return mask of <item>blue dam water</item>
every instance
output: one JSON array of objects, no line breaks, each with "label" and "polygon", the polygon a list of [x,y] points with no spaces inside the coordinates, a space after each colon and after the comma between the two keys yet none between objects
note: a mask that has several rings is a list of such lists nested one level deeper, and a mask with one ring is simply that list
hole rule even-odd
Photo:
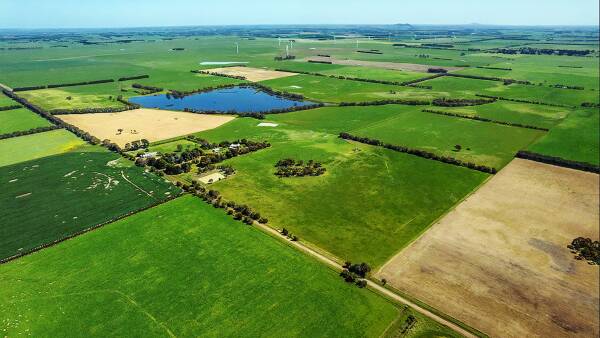
[{"label": "blue dam water", "polygon": [[155,108],[169,110],[180,110],[189,109],[238,113],[262,112],[277,109],[283,109],[298,106],[310,105],[315,103],[308,101],[297,101],[273,95],[256,89],[251,87],[231,87],[233,88],[217,89],[212,91],[194,94],[180,98],[175,98],[166,94],[133,97],[129,99],[130,102],[138,104],[145,108]]}]

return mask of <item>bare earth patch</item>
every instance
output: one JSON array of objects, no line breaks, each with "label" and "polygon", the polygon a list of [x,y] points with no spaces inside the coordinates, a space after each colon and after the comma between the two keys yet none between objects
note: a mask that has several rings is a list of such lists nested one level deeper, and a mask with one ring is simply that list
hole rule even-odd
[{"label": "bare earth patch", "polygon": [[292,76],[298,75],[296,73],[277,71],[270,70],[257,68],[247,67],[233,67],[228,67],[209,69],[205,69],[204,71],[226,75],[235,76],[241,76],[245,77],[249,81],[256,82],[274,79]]},{"label": "bare earth patch", "polygon": [[332,62],[332,64],[352,66],[359,66],[385,69],[418,72],[428,73],[428,69],[432,68],[445,69],[449,72],[464,69],[459,67],[447,67],[427,65],[408,63],[384,62],[355,60],[347,59],[339,59],[328,57],[308,57],[307,61],[328,62]]},{"label": "bare earth patch", "polygon": [[130,142],[142,139],[146,139],[151,142],[215,128],[234,119],[234,116],[194,114],[184,112],[150,109],[138,109],[129,111],[114,113],[81,114],[63,115],[57,116],[66,122],[86,131],[102,140],[108,139],[122,146]]},{"label": "bare earth patch", "polygon": [[578,236],[599,239],[599,175],[516,159],[491,180],[436,224],[424,235],[388,262],[378,273],[378,277],[387,279],[393,286],[494,337],[597,337],[599,333],[599,268],[575,259],[566,246]]}]

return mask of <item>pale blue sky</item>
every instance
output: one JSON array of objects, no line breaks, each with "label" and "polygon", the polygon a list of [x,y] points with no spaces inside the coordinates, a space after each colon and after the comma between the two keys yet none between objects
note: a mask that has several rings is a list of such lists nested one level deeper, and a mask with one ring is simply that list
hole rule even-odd
[{"label": "pale blue sky", "polygon": [[121,27],[246,24],[385,24],[400,23],[423,24],[462,24],[469,23],[523,25],[598,25],[599,0],[593,0],[390,0],[298,0],[294,1],[256,0],[49,0],[0,0],[0,28],[52,28],[75,27]]}]

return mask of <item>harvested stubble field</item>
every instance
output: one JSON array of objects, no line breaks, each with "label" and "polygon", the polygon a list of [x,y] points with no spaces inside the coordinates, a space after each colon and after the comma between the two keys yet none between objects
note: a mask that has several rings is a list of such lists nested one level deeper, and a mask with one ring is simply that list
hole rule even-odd
[{"label": "harvested stubble field", "polygon": [[208,72],[232,76],[238,76],[245,77],[248,81],[255,82],[280,78],[285,77],[293,76],[298,75],[295,73],[256,68],[248,67],[240,67],[234,66],[232,67],[227,67],[219,68],[207,69],[203,70]]},{"label": "harvested stubble field", "polygon": [[234,119],[235,116],[199,114],[153,109],[138,109],[129,111],[114,113],[76,114],[58,116],[64,121],[86,131],[102,140],[108,139],[122,146],[135,140],[146,139],[152,142],[162,140],[215,128]]},{"label": "harvested stubble field", "polygon": [[448,314],[493,336],[514,337],[593,337],[599,335],[599,290],[598,267],[577,260],[567,247],[576,236],[599,238],[599,175],[517,159],[508,166],[410,246],[387,263],[378,273],[395,287],[416,297]]}]

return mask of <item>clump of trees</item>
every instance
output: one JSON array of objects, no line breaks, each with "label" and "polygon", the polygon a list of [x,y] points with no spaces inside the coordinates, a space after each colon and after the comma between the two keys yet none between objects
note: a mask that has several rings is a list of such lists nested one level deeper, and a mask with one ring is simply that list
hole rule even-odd
[{"label": "clump of trees", "polygon": [[446,69],[442,68],[428,68],[428,73],[441,74],[445,74],[449,72]]},{"label": "clump of trees", "polygon": [[462,161],[462,160],[447,156],[443,156],[419,149],[409,148],[404,146],[385,143],[379,140],[365,137],[355,136],[348,133],[340,133],[339,137],[343,139],[350,140],[375,146],[380,146],[395,151],[409,154],[432,160],[454,165],[460,166],[479,171],[491,174],[497,174],[497,169],[490,167],[469,162]]},{"label": "clump of trees", "polygon": [[290,240],[295,242],[299,240],[299,237],[291,233],[288,229],[284,228],[280,231],[280,233],[281,235],[288,238]]},{"label": "clump of trees", "polygon": [[433,105],[437,106],[446,107],[457,107],[472,106],[488,104],[493,103],[497,100],[493,99],[456,99],[448,98],[442,97],[444,98],[437,98],[432,101]]},{"label": "clump of trees", "polygon": [[[190,136],[186,139],[197,144],[197,148],[183,150],[179,148],[176,152],[161,154],[156,156],[144,157],[143,154],[138,154],[138,158],[135,161],[137,166],[148,166],[154,169],[155,172],[161,172],[168,175],[177,175],[191,171],[193,165],[197,166],[199,174],[216,168],[214,165],[228,159],[266,148],[271,146],[268,142],[256,142],[244,139],[232,142],[226,141],[219,143],[212,143],[194,136]],[[225,172],[230,172],[226,168]]]},{"label": "clump of trees", "polygon": [[147,148],[150,144],[150,142],[146,139],[142,139],[140,140],[132,141],[131,143],[127,143],[124,148],[125,151],[134,151],[140,149]]},{"label": "clump of trees", "polygon": [[296,160],[288,158],[287,159],[279,160],[275,165],[276,169],[275,175],[280,178],[287,177],[321,176],[326,172],[326,168],[322,166],[322,164],[313,160],[309,160],[305,162],[302,160]]},{"label": "clump of trees", "polygon": [[277,61],[296,60],[296,56],[294,55],[287,55],[285,56],[278,56],[274,57],[274,60]]},{"label": "clump of trees", "polygon": [[138,84],[139,83],[135,83],[131,85],[133,86],[132,87],[137,89],[141,89],[145,91],[143,94],[145,95],[150,94],[159,93],[157,92],[161,92],[165,89],[158,87],[150,86]]},{"label": "clump of trees", "polygon": [[576,254],[575,259],[580,260],[586,260],[589,264],[594,265],[600,265],[600,241],[593,241],[589,238],[577,237],[579,238],[574,239],[571,244],[567,246],[573,254]]},{"label": "clump of trees", "polygon": [[340,275],[347,283],[355,283],[359,288],[363,288],[367,286],[367,283],[365,279],[370,271],[371,271],[371,267],[367,264],[363,262],[359,264],[353,264],[348,261],[343,265],[343,269]]}]

